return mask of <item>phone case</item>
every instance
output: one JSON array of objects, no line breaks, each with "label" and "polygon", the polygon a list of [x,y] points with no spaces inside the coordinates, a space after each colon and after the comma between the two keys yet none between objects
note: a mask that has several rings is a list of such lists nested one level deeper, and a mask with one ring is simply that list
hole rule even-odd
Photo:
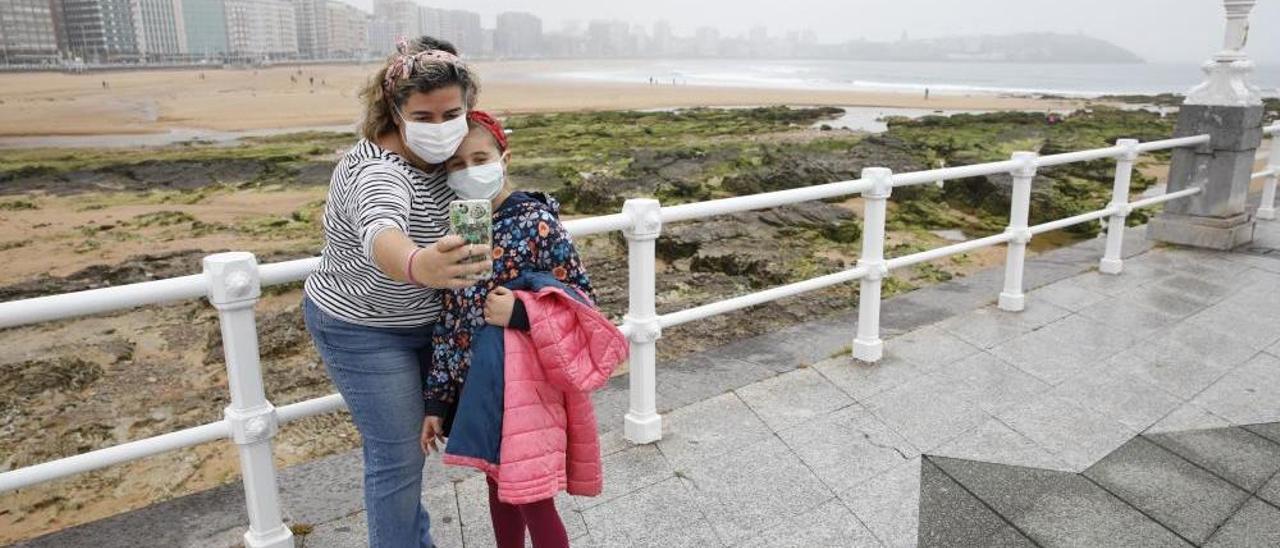
[{"label": "phone case", "polygon": [[[452,233],[461,236],[467,244],[492,245],[492,208],[490,200],[457,200],[450,203],[450,223]],[[473,257],[473,261],[483,261],[488,264],[490,260],[488,256]],[[477,276],[477,280],[485,278],[488,274]]]}]

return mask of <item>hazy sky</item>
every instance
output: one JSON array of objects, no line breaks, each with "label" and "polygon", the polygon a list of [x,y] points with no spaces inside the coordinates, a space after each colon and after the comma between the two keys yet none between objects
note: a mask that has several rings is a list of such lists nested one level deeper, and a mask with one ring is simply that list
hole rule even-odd
[{"label": "hazy sky", "polygon": [[[545,30],[558,30],[565,20],[619,19],[650,26],[657,19],[668,19],[679,34],[689,34],[697,26],[713,26],[733,35],[756,25],[767,25],[772,33],[809,28],[817,32],[824,43],[864,37],[873,40],[895,40],[905,30],[914,39],[949,35],[1035,31],[1080,32],[1117,43],[1154,62],[1201,62],[1221,46],[1224,19],[1221,0],[787,0],[783,1],[733,0],[511,0],[423,0],[419,3],[435,7],[468,9],[482,14],[485,26],[492,27],[496,13],[504,11],[529,11],[543,18]],[[1251,40],[1247,50],[1259,63],[1280,64],[1280,0],[1259,0],[1253,11]],[[345,0],[368,11],[372,0]]]}]

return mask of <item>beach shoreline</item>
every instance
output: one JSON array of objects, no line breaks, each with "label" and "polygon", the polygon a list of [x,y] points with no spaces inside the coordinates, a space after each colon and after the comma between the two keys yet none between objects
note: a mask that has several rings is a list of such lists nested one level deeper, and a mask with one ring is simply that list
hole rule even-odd
[{"label": "beach shoreline", "polygon": [[[183,131],[237,132],[349,125],[353,127],[360,114],[359,88],[376,69],[375,64],[280,66],[260,69],[168,70],[78,74],[52,73],[24,73],[0,75],[0,136],[24,137],[150,134]],[[680,108],[705,106],[734,107],[779,105],[802,106],[872,107],[954,110],[1056,110],[1078,108],[1085,100],[975,93],[961,94],[934,93],[926,100],[923,94],[894,92],[604,82],[540,77],[556,73],[557,63],[549,61],[476,62],[482,80],[481,108],[500,114]]]}]

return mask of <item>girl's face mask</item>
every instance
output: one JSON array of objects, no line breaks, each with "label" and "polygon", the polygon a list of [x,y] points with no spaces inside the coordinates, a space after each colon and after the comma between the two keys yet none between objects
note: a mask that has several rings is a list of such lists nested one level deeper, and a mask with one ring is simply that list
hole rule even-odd
[{"label": "girl's face mask", "polygon": [[497,196],[501,191],[504,185],[505,179],[504,169],[501,156],[492,162],[448,173],[447,184],[460,199],[469,200],[481,199],[490,200]]},{"label": "girl's face mask", "polygon": [[454,154],[468,132],[468,128],[465,113],[453,119],[440,123],[415,122],[406,119],[398,113],[404,127],[404,137],[406,146],[416,155],[424,161],[430,164],[440,164],[444,162]]}]

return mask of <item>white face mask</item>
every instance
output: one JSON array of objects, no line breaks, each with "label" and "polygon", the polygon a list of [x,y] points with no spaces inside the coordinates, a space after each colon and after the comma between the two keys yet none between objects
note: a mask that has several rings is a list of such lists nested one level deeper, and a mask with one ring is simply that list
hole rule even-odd
[{"label": "white face mask", "polygon": [[468,132],[468,128],[465,113],[453,119],[439,124],[410,121],[401,116],[401,120],[404,125],[406,146],[416,155],[429,164],[440,164],[444,162],[455,153]]},{"label": "white face mask", "polygon": [[504,169],[500,159],[496,161],[453,172],[448,175],[447,184],[457,195],[460,199],[469,200],[485,199],[490,200],[497,196],[501,191],[504,185]]}]

